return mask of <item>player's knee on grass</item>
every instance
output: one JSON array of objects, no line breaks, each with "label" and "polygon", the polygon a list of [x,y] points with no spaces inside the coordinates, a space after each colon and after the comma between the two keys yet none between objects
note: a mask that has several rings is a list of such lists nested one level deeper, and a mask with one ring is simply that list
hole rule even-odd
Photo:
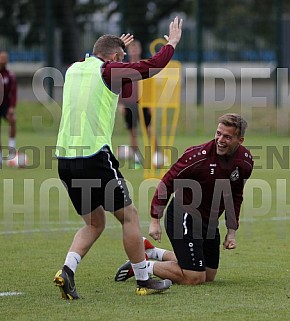
[{"label": "player's knee on grass", "polygon": [[217,269],[206,268],[206,282],[213,282],[217,273]]}]

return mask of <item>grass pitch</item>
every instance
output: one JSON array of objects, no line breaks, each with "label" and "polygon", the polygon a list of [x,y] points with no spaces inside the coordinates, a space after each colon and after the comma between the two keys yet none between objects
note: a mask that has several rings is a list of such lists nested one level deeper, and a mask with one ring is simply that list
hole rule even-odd
[{"label": "grass pitch", "polygon": [[[255,157],[256,168],[246,186],[245,197],[237,239],[238,247],[232,251],[221,251],[220,268],[215,282],[197,287],[173,285],[170,291],[160,295],[139,297],[134,294],[135,284],[133,278],[123,283],[115,283],[113,279],[118,266],[126,259],[121,242],[121,227],[111,214],[107,213],[107,227],[100,239],[83,260],[76,273],[76,285],[82,300],[70,302],[62,300],[58,290],[52,283],[53,276],[62,265],[67,251],[75,232],[83,224],[66,198],[65,190],[59,185],[55,161],[51,156],[51,146],[55,145],[56,133],[54,119],[42,105],[25,104],[18,106],[18,147],[27,146],[26,151],[33,166],[23,170],[4,167],[0,172],[0,251],[1,255],[0,274],[0,320],[85,320],[127,321],[134,320],[183,320],[215,321],[226,320],[245,321],[290,320],[290,286],[289,243],[290,233],[289,206],[290,202],[289,193],[289,137],[277,135],[275,129],[265,134],[265,117],[255,117],[255,128],[250,128],[244,145],[250,146]],[[142,230],[146,236],[149,220],[147,199],[139,190],[143,180],[143,169],[131,171],[126,163],[121,169],[124,175],[132,185],[135,204],[139,207]],[[214,128],[211,137],[203,131],[203,122],[198,122],[200,127],[187,131],[182,124],[186,117],[182,114],[175,143],[180,155],[187,146],[201,143],[213,136]],[[128,143],[128,136],[118,115],[114,146]],[[161,246],[170,249],[170,245],[164,231]],[[43,122],[32,123],[33,116],[42,116]],[[220,223],[222,239],[226,234],[222,218]],[[6,136],[5,125],[2,132],[4,145]],[[203,119],[204,115],[197,115]]]}]

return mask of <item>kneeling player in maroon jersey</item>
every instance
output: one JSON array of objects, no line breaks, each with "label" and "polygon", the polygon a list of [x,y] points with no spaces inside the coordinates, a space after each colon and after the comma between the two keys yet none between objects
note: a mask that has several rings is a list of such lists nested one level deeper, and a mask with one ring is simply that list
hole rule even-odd
[{"label": "kneeling player in maroon jersey", "polygon": [[[239,114],[225,114],[218,119],[218,126],[213,140],[200,145],[189,147],[162,178],[153,197],[151,207],[151,223],[149,229],[149,235],[160,243],[162,231],[160,220],[168,203],[165,220],[166,231],[175,253],[147,245],[146,253],[149,259],[147,263],[149,272],[161,278],[167,278],[178,284],[196,285],[214,280],[219,266],[220,248],[219,218],[224,211],[227,231],[223,244],[225,249],[236,249],[236,231],[239,226],[240,209],[243,199],[243,191],[245,182],[251,175],[253,167],[253,159],[249,151],[243,145],[247,123]],[[123,281],[131,276],[130,262],[128,261],[119,268],[115,277],[115,281]]]}]

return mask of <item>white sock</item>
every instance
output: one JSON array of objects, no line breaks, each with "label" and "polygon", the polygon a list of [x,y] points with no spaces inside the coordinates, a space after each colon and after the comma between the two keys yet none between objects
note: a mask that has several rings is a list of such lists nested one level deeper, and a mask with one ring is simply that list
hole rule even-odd
[{"label": "white sock", "polygon": [[81,260],[81,256],[78,253],[74,252],[68,252],[67,256],[66,257],[64,265],[65,265],[70,268],[73,272],[74,274],[75,272],[77,267]]},{"label": "white sock", "polygon": [[9,138],[8,143],[9,148],[11,149],[11,148],[15,149],[16,145],[16,139],[14,138]]},{"label": "white sock", "polygon": [[148,273],[151,275],[155,274],[153,272],[154,263],[155,265],[156,261],[147,261],[147,263],[146,261],[147,265]]},{"label": "white sock", "polygon": [[148,280],[149,276],[148,275],[148,271],[147,267],[146,260],[143,261],[138,263],[131,263],[134,273],[136,281],[137,280],[144,281]]},{"label": "white sock", "polygon": [[165,249],[161,249],[161,248],[154,247],[153,249],[148,249],[145,251],[148,256],[148,258],[160,261],[162,261],[163,256],[166,251]]}]

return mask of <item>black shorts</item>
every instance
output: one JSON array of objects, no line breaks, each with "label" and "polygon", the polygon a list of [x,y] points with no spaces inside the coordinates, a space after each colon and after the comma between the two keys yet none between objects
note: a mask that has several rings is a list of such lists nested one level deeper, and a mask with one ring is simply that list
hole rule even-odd
[{"label": "black shorts", "polygon": [[173,198],[167,209],[165,223],[166,231],[171,243],[179,265],[183,270],[204,271],[206,267],[214,269],[217,269],[219,265],[220,249],[220,237],[219,230],[215,225],[213,233],[209,233],[209,227],[207,223],[203,222],[199,216],[198,218],[193,215],[184,212],[184,210],[176,205],[174,207],[174,198]]},{"label": "black shorts", "polygon": [[58,173],[68,192],[70,198],[78,214],[83,215],[91,212],[98,207],[102,205],[105,210],[113,212],[121,208],[124,208],[132,203],[126,183],[119,169],[119,163],[109,149],[102,151],[91,157],[71,159],[58,159]]},{"label": "black shorts", "polygon": [[2,118],[7,119],[7,115],[9,107],[9,105],[0,105],[0,118]]},{"label": "black shorts", "polygon": [[[139,117],[138,104],[126,104],[125,107],[125,113],[124,120],[125,118],[126,128],[129,129],[136,128],[139,120]],[[150,125],[151,119],[151,115],[150,108],[142,108],[144,117],[145,124],[146,128]]]}]

